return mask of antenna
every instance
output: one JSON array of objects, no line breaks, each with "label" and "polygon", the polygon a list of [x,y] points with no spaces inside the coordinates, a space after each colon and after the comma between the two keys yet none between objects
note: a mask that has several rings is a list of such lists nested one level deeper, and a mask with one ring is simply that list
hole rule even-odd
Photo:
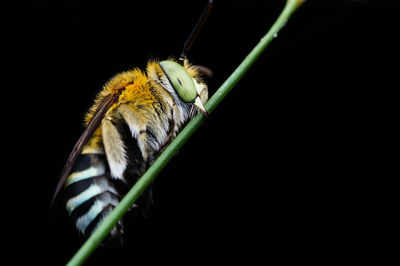
[{"label": "antenna", "polygon": [[197,23],[188,38],[184,44],[181,55],[180,56],[180,60],[184,60],[192,45],[203,26],[206,20],[207,19],[213,5],[213,0],[209,0],[206,7],[200,17]]}]

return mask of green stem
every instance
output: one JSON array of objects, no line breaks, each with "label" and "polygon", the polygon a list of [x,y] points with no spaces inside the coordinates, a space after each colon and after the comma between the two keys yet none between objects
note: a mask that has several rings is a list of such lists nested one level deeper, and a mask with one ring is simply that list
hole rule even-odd
[{"label": "green stem", "polygon": [[[67,265],[80,265],[84,263],[115,225],[130,208],[137,199],[153,181],[157,175],[201,124],[206,117],[198,115],[193,118],[168,147],[164,151],[125,196],[119,204],[82,246],[74,255]],[[211,113],[242,77],[274,38],[279,31],[285,24],[294,11],[299,7],[303,0],[287,0],[285,7],[276,21],[268,32],[248,55],[231,75],[221,86],[208,101],[205,107],[209,114]]]},{"label": "green stem", "polygon": [[236,69],[207,102],[206,108],[208,112],[212,112],[216,107],[229,92],[244,75],[269,44],[277,35],[281,28],[285,25],[287,21],[295,10],[305,1],[303,0],[287,0],[286,4],[283,10],[278,18],[267,33],[246,57],[242,62]]}]

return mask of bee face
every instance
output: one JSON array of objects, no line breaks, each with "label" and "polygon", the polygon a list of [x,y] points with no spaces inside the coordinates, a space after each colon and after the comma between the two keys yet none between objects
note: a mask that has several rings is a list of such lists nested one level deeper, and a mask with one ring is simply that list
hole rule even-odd
[{"label": "bee face", "polygon": [[186,70],[180,65],[175,62],[170,60],[166,60],[159,63],[163,71],[167,77],[171,85],[182,101],[187,102],[192,102],[197,96],[197,92],[194,83],[192,79]]},{"label": "bee face", "polygon": [[[199,110],[204,113],[207,113],[203,105],[207,99],[203,98],[207,90],[207,89],[192,76],[196,76],[198,73],[191,69],[187,61],[184,61],[184,67],[172,60],[166,60],[159,63],[161,68],[165,75],[161,78],[157,76],[159,83],[172,94],[176,101],[194,105]],[[208,99],[208,92],[207,97]]]}]

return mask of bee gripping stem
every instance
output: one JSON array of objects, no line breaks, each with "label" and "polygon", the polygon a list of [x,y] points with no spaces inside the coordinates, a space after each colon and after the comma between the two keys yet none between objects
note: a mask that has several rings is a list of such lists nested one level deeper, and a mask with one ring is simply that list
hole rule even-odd
[{"label": "bee gripping stem", "polygon": [[[205,116],[200,114],[193,118],[150,167],[131,189],[116,208],[112,211],[97,229],[74,255],[67,265],[82,265],[88,258],[121,218],[127,212],[138,197],[142,194],[155,178],[157,175],[188,139],[204,121]],[[237,68],[215,93],[209,100],[205,107],[206,111],[210,114],[237,83],[261,54],[294,12],[305,0],[287,0],[285,7],[276,21],[267,33]]]}]

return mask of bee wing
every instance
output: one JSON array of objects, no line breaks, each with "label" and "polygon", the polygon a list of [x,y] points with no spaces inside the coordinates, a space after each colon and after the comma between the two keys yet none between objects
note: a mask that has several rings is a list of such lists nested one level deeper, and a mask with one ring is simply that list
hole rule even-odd
[{"label": "bee wing", "polygon": [[117,101],[117,98],[110,94],[106,97],[105,97],[96,110],[93,115],[92,118],[85,129],[83,133],[75,145],[66,162],[60,176],[60,179],[57,185],[52,201],[51,205],[53,205],[55,199],[65,182],[71,171],[74,164],[76,160],[80,154],[83,148],[94,132],[98,127],[107,111],[111,106],[111,105]]}]

